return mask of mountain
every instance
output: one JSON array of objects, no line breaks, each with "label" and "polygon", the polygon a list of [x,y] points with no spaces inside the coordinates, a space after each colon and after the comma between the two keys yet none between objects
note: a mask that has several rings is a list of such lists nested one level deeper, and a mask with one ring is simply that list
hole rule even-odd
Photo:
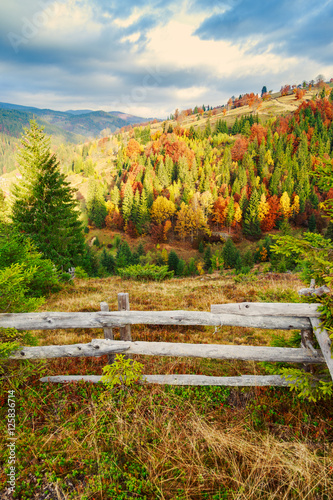
[{"label": "mountain", "polygon": [[73,133],[55,125],[40,117],[36,117],[36,114],[29,111],[22,111],[11,109],[0,109],[0,133],[16,138],[19,138],[23,132],[25,127],[29,127],[30,120],[35,119],[40,125],[44,126],[45,132],[53,137],[56,142],[66,142],[77,143],[85,141],[85,136]]},{"label": "mountain", "polygon": [[82,138],[91,138],[100,136],[102,131],[104,131],[109,134],[125,126],[147,122],[148,120],[144,118],[131,115],[116,111],[112,112],[84,110],[70,110],[65,112],[6,103],[0,102],[0,129],[10,135],[19,136],[22,130],[21,122],[27,127],[30,119],[39,117],[38,122],[44,125],[46,124],[57,128],[51,130],[45,126],[45,132],[57,135],[63,135],[66,142],[77,142],[82,141]]}]

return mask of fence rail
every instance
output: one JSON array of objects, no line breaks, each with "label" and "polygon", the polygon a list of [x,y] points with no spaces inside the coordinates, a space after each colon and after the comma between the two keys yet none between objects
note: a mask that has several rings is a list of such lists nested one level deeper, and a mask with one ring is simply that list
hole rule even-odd
[{"label": "fence rail", "polygon": [[[109,311],[106,302],[101,303],[101,312],[54,312],[11,314],[0,314],[0,327],[13,327],[19,330],[41,330],[87,328],[103,328],[105,339],[94,339],[88,344],[28,347],[23,347],[11,355],[10,359],[35,359],[65,357],[108,356],[109,363],[113,361],[115,353],[143,355],[209,358],[223,360],[229,359],[310,364],[326,363],[333,379],[333,361],[331,357],[331,341],[326,331],[320,327],[320,315],[316,304],[305,304],[247,303],[211,305],[211,312],[195,311],[130,311],[128,294],[118,294],[118,311]],[[207,344],[132,341],[130,326],[136,324],[164,325],[240,326],[265,329],[286,330],[296,329],[301,331],[301,348],[282,348],[278,347]],[[144,381],[151,383],[186,385],[287,385],[286,380],[279,376],[261,376],[251,375],[235,377],[208,377],[201,375],[144,375]],[[66,376],[45,377],[40,381],[59,382],[80,380],[99,381],[99,376]],[[113,340],[112,327],[120,328],[121,341]],[[313,336],[317,338],[321,350],[315,350],[312,342]]]}]

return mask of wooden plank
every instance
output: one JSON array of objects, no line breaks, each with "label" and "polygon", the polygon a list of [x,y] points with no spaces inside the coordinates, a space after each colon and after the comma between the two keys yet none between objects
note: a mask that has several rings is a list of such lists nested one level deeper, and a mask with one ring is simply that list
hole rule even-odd
[{"label": "wooden plank", "polygon": [[[65,357],[97,357],[108,354],[115,353],[121,353],[128,350],[128,346],[123,343],[120,343],[112,345],[108,344],[106,346],[90,343],[88,344],[58,345],[48,346],[28,347],[24,347],[12,353],[9,359],[43,359]],[[111,342],[109,341],[104,341],[105,342]]]},{"label": "wooden plank", "polygon": [[93,339],[91,343],[62,346],[25,347],[17,351],[10,356],[11,359],[32,359],[62,357],[100,356],[114,352],[122,352],[126,350],[126,353],[141,355],[188,357],[192,357],[218,359],[233,359],[258,361],[306,363],[321,363],[325,362],[319,351],[315,357],[308,349],[286,348],[259,346],[249,346],[209,344],[199,344],[156,342],[146,342],[142,341],[134,342],[129,342],[100,339]]},{"label": "wooden plank", "polygon": [[317,309],[319,304],[295,303],[258,303],[244,302],[242,303],[235,303],[212,305],[210,310],[214,314],[233,314],[251,316],[282,316],[305,317],[320,317],[320,314]]},{"label": "wooden plank", "polygon": [[[102,330],[104,330],[104,338],[109,340],[113,340],[114,339],[112,327],[106,327]],[[106,302],[102,302],[101,301],[100,306],[101,311],[109,311],[109,307],[107,303]],[[108,354],[108,364],[112,364],[113,363],[115,358],[114,354]]]},{"label": "wooden plank", "polygon": [[315,318],[310,319],[313,329],[314,333],[317,339],[328,368],[333,381],[333,362],[331,350],[331,346],[332,342],[327,331],[323,328],[320,327],[320,320]]},{"label": "wooden plank", "polygon": [[[277,375],[264,376],[258,375],[245,375],[237,377],[218,377],[199,375],[143,375],[143,378],[141,382],[164,385],[193,386],[279,386],[288,386],[288,382],[281,376]],[[88,376],[72,375],[64,376],[53,376],[41,378],[40,381],[50,383],[57,383],[76,382],[83,381],[93,383],[99,383],[101,380],[101,376],[93,375]]]},{"label": "wooden plank", "polygon": [[284,330],[297,329],[302,330],[311,328],[309,319],[302,317],[290,317],[246,316],[239,314],[215,314],[199,311],[185,311],[143,311],[79,312],[75,313],[71,312],[14,313],[0,314],[0,327],[6,328],[11,327],[21,330],[45,330],[79,328],[92,328],[121,327],[127,325],[141,324],[160,325],[195,325],[218,326],[222,325],[268,329],[279,329]]}]

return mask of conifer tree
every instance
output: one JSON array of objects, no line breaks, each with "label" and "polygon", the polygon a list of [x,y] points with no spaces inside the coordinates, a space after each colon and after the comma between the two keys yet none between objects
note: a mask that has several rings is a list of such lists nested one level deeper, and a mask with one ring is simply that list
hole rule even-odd
[{"label": "conifer tree", "polygon": [[107,210],[103,194],[102,187],[100,183],[97,179],[91,178],[88,185],[87,206],[88,217],[94,225],[98,228],[104,227],[105,223],[105,218],[107,214]]},{"label": "conifer tree", "polygon": [[255,238],[259,238],[261,234],[259,214],[258,209],[259,211],[259,206],[260,200],[258,192],[256,189],[253,189],[248,205],[246,209],[243,221],[243,233],[248,236]]},{"label": "conifer tree", "polygon": [[74,199],[75,191],[66,180],[65,175],[60,172],[59,164],[55,155],[50,152],[50,139],[46,137],[43,131],[43,127],[39,127],[35,121],[30,121],[30,129],[25,129],[25,134],[21,141],[21,145],[18,155],[19,170],[22,175],[22,179],[20,183],[14,186],[12,194],[14,199],[12,209],[12,220],[15,228],[29,237],[44,256],[65,269],[73,265],[81,265],[86,253],[84,238],[76,200]]},{"label": "conifer tree", "polygon": [[123,217],[126,222],[129,220],[131,213],[134,200],[133,190],[131,185],[130,182],[127,182],[125,188],[124,193],[124,197],[122,203],[122,213]]}]

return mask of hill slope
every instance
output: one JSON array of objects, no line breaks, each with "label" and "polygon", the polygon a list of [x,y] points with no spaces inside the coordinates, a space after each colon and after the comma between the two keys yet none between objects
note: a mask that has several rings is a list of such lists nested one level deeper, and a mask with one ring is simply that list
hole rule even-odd
[{"label": "hill slope", "polygon": [[[13,128],[16,133],[16,123],[27,119],[27,115],[41,118],[46,122],[63,130],[65,135],[66,132],[73,134],[82,136],[86,138],[99,136],[106,128],[106,133],[111,133],[122,127],[136,123],[140,123],[146,121],[144,118],[126,114],[117,111],[113,112],[81,110],[72,110],[65,112],[18,105],[14,104],[0,102],[0,108],[1,114],[6,116],[6,129],[10,132]],[[69,142],[78,142],[78,138],[68,136]],[[45,127],[46,133],[55,133],[49,129],[49,132]],[[23,116],[16,113],[21,113],[25,115]],[[17,114],[10,114],[11,111]],[[14,120],[11,125],[11,118]]]}]

